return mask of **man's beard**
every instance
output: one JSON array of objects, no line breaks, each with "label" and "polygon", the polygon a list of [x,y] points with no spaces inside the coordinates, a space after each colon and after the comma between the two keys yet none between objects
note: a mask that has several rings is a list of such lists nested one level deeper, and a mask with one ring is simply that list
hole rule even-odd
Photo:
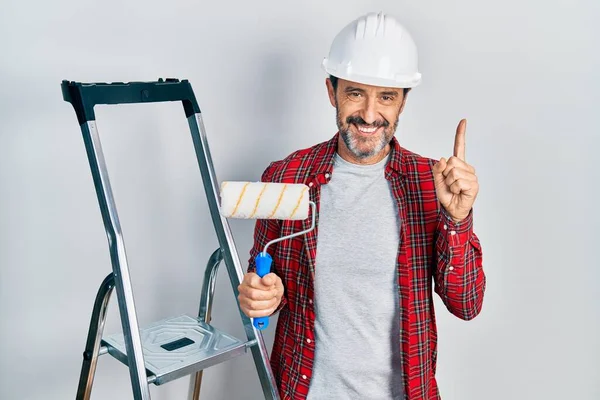
[{"label": "man's beard", "polygon": [[[382,151],[391,140],[395,133],[397,128],[399,118],[396,119],[391,127],[389,121],[383,119],[377,120],[368,125],[360,116],[351,116],[346,118],[345,125],[342,122],[338,109],[336,110],[337,118],[337,125],[341,136],[344,142],[351,153],[359,159],[364,159],[372,157]],[[351,124],[360,125],[366,127],[376,128],[383,127],[383,132],[376,136],[364,138],[357,135],[350,130]]]}]

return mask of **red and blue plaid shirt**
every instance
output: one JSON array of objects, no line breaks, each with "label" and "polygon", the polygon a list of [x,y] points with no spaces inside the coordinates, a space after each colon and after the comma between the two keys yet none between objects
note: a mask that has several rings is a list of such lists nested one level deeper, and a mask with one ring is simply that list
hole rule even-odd
[{"label": "red and blue plaid shirt", "polygon": [[[401,337],[399,344],[402,354],[402,373],[407,400],[423,400],[440,399],[435,377],[437,353],[437,335],[434,310],[433,291],[438,294],[449,311],[461,319],[469,320],[478,315],[482,306],[486,280],[482,267],[482,253],[479,240],[473,231],[472,213],[458,224],[454,223],[437,200],[432,172],[435,161],[405,150],[393,137],[391,144],[391,156],[384,172],[398,206],[400,222],[400,243],[397,258]],[[315,352],[315,313],[313,305],[315,263],[318,228],[318,214],[317,210],[317,227],[309,234],[280,242],[269,248],[273,258],[272,271],[281,277],[285,290],[279,313],[274,343],[270,360],[281,397],[285,400],[305,399],[308,394]],[[331,140],[294,153],[282,160],[271,163],[262,176],[262,182],[301,183],[310,186],[310,199],[319,206],[321,185],[327,184],[333,172],[333,157],[338,147],[338,133]],[[255,271],[254,258],[269,240],[310,228],[311,221],[309,217],[304,221],[256,220],[254,245],[250,253],[249,271]]]}]

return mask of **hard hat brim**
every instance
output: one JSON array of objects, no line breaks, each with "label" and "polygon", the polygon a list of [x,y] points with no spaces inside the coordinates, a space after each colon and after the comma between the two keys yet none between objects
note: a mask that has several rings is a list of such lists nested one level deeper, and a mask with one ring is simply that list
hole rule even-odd
[{"label": "hard hat brim", "polygon": [[338,70],[338,69],[328,66],[328,61],[326,57],[322,64],[322,69],[329,75],[331,75],[340,79],[372,86],[396,88],[413,88],[417,86],[421,83],[421,73],[417,72],[404,75],[398,74],[393,78],[385,78],[349,72],[343,69]]}]

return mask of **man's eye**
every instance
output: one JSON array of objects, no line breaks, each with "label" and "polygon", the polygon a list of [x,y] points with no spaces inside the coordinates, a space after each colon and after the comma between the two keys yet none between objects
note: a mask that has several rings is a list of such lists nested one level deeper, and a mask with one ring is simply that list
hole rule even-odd
[{"label": "man's eye", "polygon": [[384,95],[383,97],[382,95],[382,100],[388,102],[388,101],[392,101],[393,99],[393,97],[391,96]]},{"label": "man's eye", "polygon": [[361,94],[357,92],[350,92],[349,95],[350,97],[354,97],[357,98],[361,96]]}]

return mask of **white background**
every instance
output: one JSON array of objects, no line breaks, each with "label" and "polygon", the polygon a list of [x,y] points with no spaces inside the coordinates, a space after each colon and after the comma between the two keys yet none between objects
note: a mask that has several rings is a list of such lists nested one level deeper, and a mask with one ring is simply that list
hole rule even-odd
[{"label": "white background", "polygon": [[[439,352],[438,378],[443,400],[568,399],[591,400],[600,398],[600,313],[597,204],[599,128],[599,3],[595,1],[370,1],[234,1],[29,1],[3,0],[0,19],[0,399],[74,399],[93,300],[100,282],[111,271],[108,247],[78,124],[71,106],[61,99],[60,81],[135,81],[171,77],[190,79],[203,112],[219,180],[257,180],[268,163],[296,150],[328,139],[336,132],[334,111],[327,100],[321,63],[335,34],[351,20],[368,11],[383,10],[400,18],[418,43],[423,84],[411,93],[396,136],[403,146],[428,157],[451,156],[455,127],[461,118],[467,118],[467,160],[476,167],[482,185],[475,212],[475,229],[483,244],[488,285],[482,315],[467,324],[448,314],[438,300]],[[179,104],[97,107],[97,120],[123,228],[141,325],[173,315],[197,312],[202,275],[207,258],[217,248],[185,118]],[[202,399],[260,399],[261,393],[250,355],[205,371]],[[132,399],[127,368],[106,355],[99,362],[92,399]],[[216,326],[244,337],[225,270],[220,275],[213,317]],[[248,259],[253,221],[230,221],[243,263]],[[159,387],[151,386],[152,399],[184,399],[188,390],[187,378]],[[120,331],[116,301],[113,296],[105,332]],[[272,328],[265,335],[271,345]]]}]

